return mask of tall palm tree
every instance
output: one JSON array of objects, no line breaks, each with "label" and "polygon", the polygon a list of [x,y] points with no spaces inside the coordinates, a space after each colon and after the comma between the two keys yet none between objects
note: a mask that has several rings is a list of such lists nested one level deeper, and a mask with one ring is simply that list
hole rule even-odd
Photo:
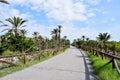
[{"label": "tall palm tree", "polygon": [[39,46],[40,42],[39,44],[39,38],[38,40],[39,34],[39,32],[34,32],[33,35],[34,39],[34,43],[37,50],[40,49]]},{"label": "tall palm tree", "polygon": [[89,41],[89,38],[86,38],[86,41]]},{"label": "tall palm tree", "polygon": [[33,35],[35,40],[38,40],[39,32],[34,32]]},{"label": "tall palm tree", "polygon": [[100,33],[97,38],[98,40],[102,42],[102,47],[106,48],[105,47],[107,42],[111,37],[111,35],[107,33]]},{"label": "tall palm tree", "polygon": [[58,35],[59,43],[59,48],[61,46],[60,44],[61,40],[60,42],[61,38],[60,40],[61,36],[61,30],[62,26],[60,25],[58,25],[58,33],[59,37]]},{"label": "tall palm tree", "polygon": [[14,41],[14,45],[12,45],[14,48],[16,50],[20,48],[21,42],[20,42],[22,38],[20,34],[20,32],[21,28],[27,26],[23,24],[27,21],[22,19],[23,18],[17,17],[14,16],[13,18],[9,18],[5,20],[11,24],[10,26],[9,24],[7,25],[8,24],[2,26],[8,26],[9,28],[3,30],[3,31],[8,30],[8,33],[11,33],[12,37],[11,39],[10,37],[10,39],[11,43],[10,41],[11,45]]},{"label": "tall palm tree", "polygon": [[23,30],[20,30],[22,38],[23,38],[24,41],[25,37],[25,36],[27,32],[25,29],[21,29]]},{"label": "tall palm tree", "polygon": [[53,41],[53,43],[54,45],[52,46],[57,47],[58,45],[58,28],[54,28],[56,29],[52,29],[54,30],[50,32],[53,32],[51,33]]},{"label": "tall palm tree", "polygon": [[21,49],[22,47],[21,51],[24,52],[25,50],[25,41],[26,37],[25,36],[27,32],[25,29],[21,29],[23,30],[20,30],[21,42]]},{"label": "tall palm tree", "polygon": [[44,49],[44,44],[43,46],[44,42],[44,38],[40,35],[38,37],[38,43],[37,44],[39,48],[39,50]]},{"label": "tall palm tree", "polygon": [[4,0],[0,0],[1,3],[9,4],[10,3]]},{"label": "tall palm tree", "polygon": [[58,29],[56,28],[57,29],[53,29],[52,33],[51,33],[53,36],[56,42],[58,42]]},{"label": "tall palm tree", "polygon": [[89,42],[89,38],[86,38],[86,43],[88,47]]},{"label": "tall palm tree", "polygon": [[82,38],[83,42],[85,40],[85,36],[83,34]]},{"label": "tall palm tree", "polygon": [[68,36],[64,36],[65,41],[67,37]]},{"label": "tall palm tree", "polygon": [[[12,31],[12,32],[15,36],[19,34],[20,30],[20,28],[25,27],[27,25],[22,25],[26,22],[28,21],[21,19],[23,18],[17,17],[14,16],[13,18],[9,18],[5,20],[11,24],[10,28],[11,26],[11,28],[4,29],[7,30]],[[5,25],[8,26],[10,25]],[[4,31],[4,30],[3,29],[3,31]]]},{"label": "tall palm tree", "polygon": [[64,36],[64,47],[66,43],[67,36]]}]

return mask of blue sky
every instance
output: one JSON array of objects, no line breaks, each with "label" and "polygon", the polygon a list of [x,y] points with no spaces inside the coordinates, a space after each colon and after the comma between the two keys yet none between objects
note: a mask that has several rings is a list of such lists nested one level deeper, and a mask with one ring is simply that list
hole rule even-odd
[{"label": "blue sky", "polygon": [[[80,38],[83,35],[90,38],[91,39],[96,39],[96,38],[100,32],[107,32],[112,35],[111,40],[115,40],[120,41],[120,32],[119,34],[120,26],[120,0],[7,0],[10,4],[11,5],[2,4],[1,2],[0,7],[0,20],[4,21],[5,23],[5,19],[9,18],[10,17],[17,16],[21,17],[26,20],[28,20],[26,29],[27,29],[27,36],[32,36],[32,33],[35,31],[39,32],[42,36],[46,36],[50,38],[51,31],[59,25],[59,24],[63,26],[62,29],[62,36],[64,36],[66,35],[71,41],[76,38]],[[0,31],[4,29],[3,26],[0,30]],[[4,34],[2,31],[1,34]]]}]

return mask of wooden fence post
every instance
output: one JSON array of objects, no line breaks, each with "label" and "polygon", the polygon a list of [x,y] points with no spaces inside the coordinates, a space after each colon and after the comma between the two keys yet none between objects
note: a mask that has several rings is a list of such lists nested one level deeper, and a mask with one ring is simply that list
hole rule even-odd
[{"label": "wooden fence post", "polygon": [[94,49],[92,47],[92,53],[94,56]]},{"label": "wooden fence post", "polygon": [[24,54],[24,64],[26,64],[26,54],[24,52],[23,56]]},{"label": "wooden fence post", "polygon": [[102,61],[104,58],[104,54],[102,52],[102,48],[100,52],[100,53],[102,57]]},{"label": "wooden fence post", "polygon": [[[115,58],[113,56],[112,61],[112,68],[115,69]],[[114,55],[116,55],[115,49],[115,45],[114,44],[112,48],[113,54]]]},{"label": "wooden fence post", "polygon": [[40,61],[41,53],[40,51],[38,54],[39,61]]}]

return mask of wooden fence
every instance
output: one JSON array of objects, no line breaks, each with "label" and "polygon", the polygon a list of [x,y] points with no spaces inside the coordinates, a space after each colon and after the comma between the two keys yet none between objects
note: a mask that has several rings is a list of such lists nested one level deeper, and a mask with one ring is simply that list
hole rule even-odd
[{"label": "wooden fence", "polygon": [[97,49],[89,46],[85,46],[81,48],[84,49],[82,50],[88,51],[94,55],[99,56],[101,56],[102,59],[108,58],[110,61],[107,63],[112,63],[112,68],[117,70],[117,71],[120,75],[120,70],[116,60],[120,60],[120,56],[117,55],[115,51],[115,47],[113,47],[111,51],[107,51],[102,49]]},{"label": "wooden fence", "polygon": [[22,60],[25,65],[28,60],[28,55],[30,60],[30,56],[32,61],[33,58],[31,57],[35,56],[37,59],[41,60],[41,57],[45,57],[44,53],[46,52],[49,57],[49,55],[53,55],[57,54],[58,51],[61,51],[65,49],[63,48],[59,48],[61,49],[48,49],[35,52],[27,53],[23,52],[25,53],[13,55],[5,56],[0,56],[0,64],[4,64],[5,63],[15,66],[19,66],[21,65],[16,63],[18,62],[13,62],[14,57],[15,58],[18,59],[18,57],[22,57]]}]

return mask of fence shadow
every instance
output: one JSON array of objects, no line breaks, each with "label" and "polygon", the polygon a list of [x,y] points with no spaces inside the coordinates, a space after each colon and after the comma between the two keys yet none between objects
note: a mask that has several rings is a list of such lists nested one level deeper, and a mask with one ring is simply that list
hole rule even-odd
[{"label": "fence shadow", "polygon": [[97,76],[95,74],[93,70],[90,62],[88,56],[87,58],[87,54],[86,56],[82,50],[80,50],[80,51],[82,55],[83,56],[76,56],[79,57],[83,58],[84,63],[85,67],[85,80],[97,80]]},{"label": "fence shadow", "polygon": [[103,68],[111,63],[111,61],[110,61],[108,62],[100,67],[101,68],[96,69],[98,70],[105,69]]}]

